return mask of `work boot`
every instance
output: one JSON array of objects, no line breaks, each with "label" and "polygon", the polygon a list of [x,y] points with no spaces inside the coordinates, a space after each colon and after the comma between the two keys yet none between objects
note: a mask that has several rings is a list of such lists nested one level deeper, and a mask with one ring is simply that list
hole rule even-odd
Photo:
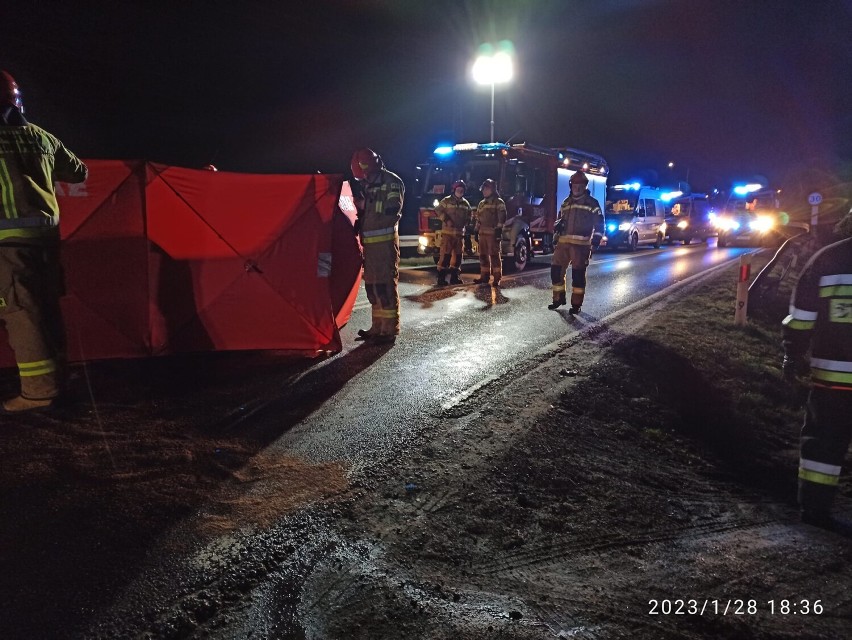
[{"label": "work boot", "polygon": [[450,284],[456,285],[460,284],[464,284],[464,283],[461,279],[458,272],[456,271],[451,272]]},{"label": "work boot", "polygon": [[580,313],[580,311],[581,307],[577,305],[572,305],[569,309],[569,314],[575,315]]},{"label": "work boot", "polygon": [[823,510],[803,510],[801,513],[801,520],[804,524],[808,524],[840,535],[846,537],[852,537],[852,522],[832,515],[829,511]]},{"label": "work boot", "polygon": [[444,270],[439,270],[438,272],[436,284],[439,286],[447,286],[446,276],[447,272]]},{"label": "work boot", "polygon": [[481,276],[481,277],[474,280],[473,283],[478,284],[487,284],[489,281],[490,277],[485,276]]},{"label": "work boot", "polygon": [[495,278],[493,281],[493,286],[498,287],[500,283],[500,278]]},{"label": "work boot", "polygon": [[2,413],[11,415],[15,415],[28,412],[46,411],[54,407],[57,398],[42,399],[38,400],[34,399],[30,399],[23,396],[17,396],[17,397],[7,400],[2,403]]},{"label": "work boot", "polygon": [[377,335],[377,332],[371,328],[372,329],[366,330],[361,329],[357,330],[358,336],[355,340],[363,340],[365,341],[370,339]]},{"label": "work boot", "polygon": [[558,300],[554,300],[551,304],[547,305],[549,310],[554,310],[561,306],[565,304],[564,302]]}]

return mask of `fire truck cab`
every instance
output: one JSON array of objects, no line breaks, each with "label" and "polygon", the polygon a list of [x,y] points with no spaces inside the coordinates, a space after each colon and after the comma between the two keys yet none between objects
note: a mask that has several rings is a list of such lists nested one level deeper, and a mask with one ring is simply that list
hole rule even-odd
[{"label": "fire truck cab", "polygon": [[[436,148],[432,159],[418,166],[414,193],[419,209],[419,228],[418,251],[421,255],[432,255],[437,263],[440,246],[441,221],[436,217],[435,208],[442,198],[450,194],[453,182],[462,178],[468,186],[466,197],[475,209],[482,197],[478,187],[488,178],[496,180],[500,196],[506,203],[507,215],[501,247],[507,269],[523,270],[534,253],[544,254],[553,252],[553,230],[561,203],[570,193],[569,178],[579,169],[583,169],[589,178],[589,189],[592,195],[601,202],[605,200],[608,165],[601,156],[571,148],[547,148],[528,144],[470,143]],[[470,258],[479,254],[476,241],[469,227],[465,234],[465,255]]]}]

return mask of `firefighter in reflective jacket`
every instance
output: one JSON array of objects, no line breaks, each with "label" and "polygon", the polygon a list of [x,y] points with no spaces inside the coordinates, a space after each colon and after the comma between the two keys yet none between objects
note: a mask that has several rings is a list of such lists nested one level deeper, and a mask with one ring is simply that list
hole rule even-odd
[{"label": "firefighter in reflective jacket", "polygon": [[2,403],[2,412],[15,414],[33,410],[48,409],[54,405],[61,391],[64,350],[64,336],[59,301],[62,291],[62,274],[59,259],[59,212],[54,181],[77,183],[86,180],[87,167],[54,136],[26,120],[18,86],[10,74],[0,70],[0,319],[5,325],[18,367],[21,382],[20,395]]},{"label": "firefighter in reflective jacket", "polygon": [[[852,434],[852,236],[818,251],[804,269],[792,295],[789,315],[783,320],[783,342],[785,353],[783,364],[784,377],[791,381],[803,368],[803,359],[810,346],[810,371],[812,386],[808,399],[800,440],[800,460],[798,478],[798,498],[804,521],[821,526],[831,526],[834,522],[830,510],[837,489],[842,466]],[[847,217],[852,224],[852,212]]]},{"label": "firefighter in reflective jacket", "polygon": [[447,285],[446,278],[448,270],[451,276],[450,284],[464,284],[460,278],[460,270],[463,254],[463,241],[465,229],[471,219],[471,205],[465,197],[466,184],[460,180],[453,184],[453,193],[441,200],[436,208],[437,217],[443,222],[441,237],[440,258],[439,256],[437,285]]},{"label": "firefighter in reflective jacket", "polygon": [[494,286],[498,286],[502,276],[501,248],[503,229],[507,215],[505,203],[499,196],[496,189],[496,182],[492,179],[486,179],[480,187],[483,198],[478,204],[475,216],[475,232],[478,236],[481,276],[473,282],[477,284],[487,284],[492,275]]},{"label": "firefighter in reflective jacket", "polygon": [[368,299],[372,306],[372,324],[369,330],[358,330],[360,339],[383,343],[393,342],[400,331],[400,302],[398,292],[398,273],[400,256],[398,226],[401,216],[404,194],[404,185],[400,177],[384,168],[381,158],[372,149],[364,148],[355,152],[351,161],[351,168],[354,178],[361,183],[363,197],[356,198],[357,226],[363,248],[364,262],[364,280]]},{"label": "firefighter in reflective jacket", "polygon": [[586,270],[590,260],[592,240],[595,231],[603,231],[603,215],[598,201],[592,197],[587,189],[588,179],[582,171],[578,170],[571,177],[569,181],[571,193],[561,204],[560,217],[555,226],[554,245],[551,272],[553,302],[547,307],[552,310],[566,304],[566,274],[569,264],[571,268],[572,288],[570,314],[579,314],[584,299],[586,284]]}]

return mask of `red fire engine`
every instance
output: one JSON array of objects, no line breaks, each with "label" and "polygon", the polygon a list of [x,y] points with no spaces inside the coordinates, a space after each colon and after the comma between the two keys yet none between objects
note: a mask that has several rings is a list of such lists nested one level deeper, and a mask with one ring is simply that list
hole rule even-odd
[{"label": "red fire engine", "polygon": [[[553,230],[561,202],[570,194],[569,179],[580,168],[588,175],[590,194],[602,203],[606,201],[606,183],[609,170],[607,163],[601,156],[571,148],[548,148],[529,144],[469,143],[437,148],[431,161],[418,165],[414,195],[419,201],[419,228],[418,251],[421,255],[432,255],[437,263],[442,222],[436,217],[435,209],[440,199],[449,194],[454,181],[461,179],[468,185],[466,197],[475,208],[482,196],[478,189],[486,178],[496,180],[500,195],[506,203],[507,217],[501,246],[506,266],[519,271],[524,269],[530,257],[536,253],[546,254],[553,251]],[[465,237],[465,255],[471,257],[477,255],[476,240],[467,229]]]}]

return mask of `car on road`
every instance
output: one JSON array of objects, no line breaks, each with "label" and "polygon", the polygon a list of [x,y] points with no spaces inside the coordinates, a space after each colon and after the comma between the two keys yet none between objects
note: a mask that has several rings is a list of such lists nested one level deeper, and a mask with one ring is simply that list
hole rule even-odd
[{"label": "car on road", "polygon": [[768,214],[760,214],[750,211],[739,211],[732,213],[724,214],[715,219],[715,224],[718,230],[718,237],[717,246],[724,247],[731,245],[759,247],[768,247],[777,246],[780,242],[782,237],[777,228],[778,222],[776,217]]},{"label": "car on road", "polygon": [[678,240],[686,245],[695,240],[706,242],[707,238],[718,234],[713,222],[717,214],[709,201],[708,195],[702,194],[692,194],[672,200],[666,219],[666,241],[670,244]]},{"label": "car on road", "polygon": [[779,246],[785,235],[781,233],[782,219],[776,192],[759,184],[740,185],[734,188],[722,213],[714,219],[714,225],[718,231],[718,247],[734,245],[766,247]]},{"label": "car on road", "polygon": [[617,185],[607,191],[605,222],[606,240],[600,244],[610,248],[626,247],[629,251],[635,251],[639,245],[651,244],[658,249],[665,236],[665,204],[662,198],[662,192],[656,188],[635,184]]}]

